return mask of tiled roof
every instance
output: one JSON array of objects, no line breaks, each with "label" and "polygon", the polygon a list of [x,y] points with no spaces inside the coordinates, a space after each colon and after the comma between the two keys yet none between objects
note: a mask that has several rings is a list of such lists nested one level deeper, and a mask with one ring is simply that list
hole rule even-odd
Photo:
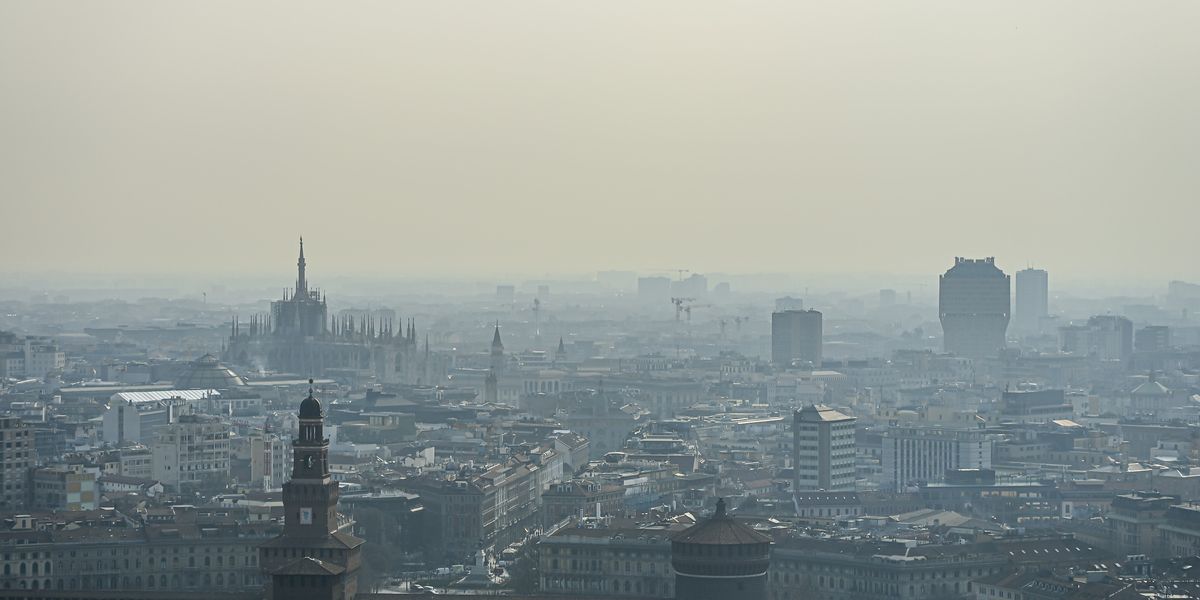
[{"label": "tiled roof", "polygon": [[772,543],[772,538],[755,530],[748,526],[735,520],[725,512],[724,499],[718,501],[717,509],[712,517],[688,529],[673,537],[673,542],[688,544],[710,544],[731,545]]}]

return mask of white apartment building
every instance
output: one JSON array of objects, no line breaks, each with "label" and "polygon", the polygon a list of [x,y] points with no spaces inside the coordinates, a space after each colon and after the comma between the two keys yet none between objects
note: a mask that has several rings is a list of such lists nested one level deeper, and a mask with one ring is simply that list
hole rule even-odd
[{"label": "white apartment building", "polygon": [[856,436],[855,431],[857,419],[820,404],[807,406],[795,412],[793,417],[794,491],[843,491],[855,489]]},{"label": "white apartment building", "polygon": [[227,481],[230,475],[231,434],[229,426],[219,418],[201,415],[184,415],[176,422],[159,429],[153,447],[153,478],[175,491],[185,487],[195,487],[217,481]]},{"label": "white apartment building", "polygon": [[66,355],[50,338],[40,337],[21,337],[9,332],[0,332],[0,377],[43,379],[48,373],[63,370],[66,366]]}]

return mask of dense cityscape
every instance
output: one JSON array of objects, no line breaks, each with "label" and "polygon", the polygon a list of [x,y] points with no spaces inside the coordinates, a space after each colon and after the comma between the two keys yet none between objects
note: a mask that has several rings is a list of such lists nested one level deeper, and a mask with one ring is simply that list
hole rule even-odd
[{"label": "dense cityscape", "polygon": [[487,292],[408,302],[340,295],[311,283],[334,270],[300,240],[294,278],[277,300],[254,300],[217,286],[199,297],[111,299],[103,289],[39,293],[0,302],[0,382],[4,598],[358,598],[443,594],[545,598],[1186,598],[1200,593],[1192,568],[1200,557],[1200,376],[1200,285],[1172,280],[1153,296],[1093,298],[1059,295],[1048,271],[1026,267],[1010,276],[996,258],[952,258],[933,296],[893,288],[870,293],[742,293],[730,282],[679,269],[668,275],[599,271],[591,280],[502,282]]},{"label": "dense cityscape", "polygon": [[1200,263],[1192,246],[1200,223],[1200,2],[1104,0],[656,0],[631,2],[362,0],[0,0],[0,600],[384,600],[443,597],[536,600],[1200,600]]}]

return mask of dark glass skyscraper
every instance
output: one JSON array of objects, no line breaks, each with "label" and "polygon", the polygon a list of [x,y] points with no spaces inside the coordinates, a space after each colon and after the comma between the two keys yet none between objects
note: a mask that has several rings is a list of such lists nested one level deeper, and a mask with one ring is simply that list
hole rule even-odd
[{"label": "dark glass skyscraper", "polygon": [[939,314],[944,336],[944,350],[949,353],[972,358],[994,357],[1006,344],[1006,332],[1010,317],[1010,277],[1002,272],[995,264],[994,258],[972,259],[957,257],[954,266],[940,277],[939,304]]},{"label": "dark glass skyscraper", "polygon": [[772,314],[772,362],[785,367],[795,360],[810,362],[816,368],[821,367],[823,334],[822,313],[814,310],[786,310]]}]

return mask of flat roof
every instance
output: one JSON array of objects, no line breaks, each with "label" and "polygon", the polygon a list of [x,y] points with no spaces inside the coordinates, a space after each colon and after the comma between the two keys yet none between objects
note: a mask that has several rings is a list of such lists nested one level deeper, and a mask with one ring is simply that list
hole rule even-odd
[{"label": "flat roof", "polygon": [[222,395],[216,389],[206,389],[204,390],[173,390],[151,391],[123,392],[114,394],[113,399],[124,401],[133,404],[139,404],[177,398],[185,400],[199,400]]}]

